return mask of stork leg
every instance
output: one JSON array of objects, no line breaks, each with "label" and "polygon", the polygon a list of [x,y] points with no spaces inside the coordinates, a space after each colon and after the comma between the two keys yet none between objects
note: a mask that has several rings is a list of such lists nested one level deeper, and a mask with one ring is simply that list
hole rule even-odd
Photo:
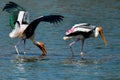
[{"label": "stork leg", "polygon": [[74,56],[74,52],[72,48],[72,45],[76,43],[76,42],[80,40],[79,38],[69,44],[70,49],[71,49],[72,54],[72,58]]},{"label": "stork leg", "polygon": [[17,55],[19,55],[19,52],[17,46],[18,45],[21,43],[22,39],[21,40],[17,42],[15,46],[14,45]]},{"label": "stork leg", "polygon": [[24,39],[24,57],[26,53],[26,39]]},{"label": "stork leg", "polygon": [[80,54],[82,59],[84,59],[83,56],[83,51],[84,43],[84,39],[80,40],[82,41],[82,45]]}]

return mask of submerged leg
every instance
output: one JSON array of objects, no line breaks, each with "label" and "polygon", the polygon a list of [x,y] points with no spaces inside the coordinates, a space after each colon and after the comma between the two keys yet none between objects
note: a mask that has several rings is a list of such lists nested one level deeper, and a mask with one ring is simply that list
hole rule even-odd
[{"label": "submerged leg", "polygon": [[83,56],[83,51],[84,43],[84,39],[80,40],[82,41],[81,53],[80,54],[82,59],[84,59]]},{"label": "submerged leg", "polygon": [[74,51],[73,53],[72,45],[76,43],[76,42],[80,40],[81,39],[76,39],[76,40],[70,43],[69,46],[71,50],[72,54],[73,57],[74,55]]}]

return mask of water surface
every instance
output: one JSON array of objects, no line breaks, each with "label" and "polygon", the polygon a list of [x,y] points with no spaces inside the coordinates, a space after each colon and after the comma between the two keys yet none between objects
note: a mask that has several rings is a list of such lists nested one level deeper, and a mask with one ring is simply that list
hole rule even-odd
[{"label": "water surface", "polygon": [[[3,80],[120,80],[120,60],[119,55],[120,57],[120,50],[119,52],[120,46],[120,35],[119,37],[120,31],[120,24],[119,26],[120,20],[120,14],[119,16],[120,10],[120,0],[73,0],[20,0],[12,0],[27,9],[30,13],[30,17],[31,21],[37,17],[43,15],[56,14],[60,14],[64,16],[65,17],[63,22],[57,25],[53,25],[48,23],[40,23],[36,31],[36,40],[39,41],[43,41],[45,44],[48,51],[48,54],[46,58],[42,60],[41,59],[34,62],[22,62],[16,61],[16,55],[14,47],[15,43],[20,40],[18,39],[13,39],[9,38],[8,34],[12,31],[11,30],[9,26],[8,18],[9,18],[7,13],[2,11],[3,6],[9,1],[7,0],[1,0],[0,3],[0,28],[0,62],[0,79]],[[81,61],[79,54],[81,46],[81,43],[78,42],[77,44],[73,45],[74,50],[76,54],[75,55],[74,59],[71,58],[71,53],[68,45],[72,40],[68,41],[64,41],[62,38],[65,34],[65,32],[73,26],[73,25],[79,23],[83,23],[81,22],[86,22],[94,25],[97,26],[101,25],[103,28],[105,36],[106,36],[108,45],[105,47],[101,38],[99,37],[95,39],[87,39],[85,42],[85,46],[84,48],[86,61],[84,62]],[[30,40],[27,40],[27,57],[32,57],[30,56],[38,57],[41,53],[41,51],[36,47],[32,44]],[[23,50],[23,44],[21,44],[17,47],[19,47],[21,54]]]}]

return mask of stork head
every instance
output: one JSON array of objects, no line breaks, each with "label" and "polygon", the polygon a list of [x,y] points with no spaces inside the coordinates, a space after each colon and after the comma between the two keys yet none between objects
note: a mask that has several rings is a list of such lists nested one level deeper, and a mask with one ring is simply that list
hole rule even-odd
[{"label": "stork head", "polygon": [[98,29],[98,31],[105,45],[107,45],[107,42],[103,32],[103,30],[101,26],[99,26]]},{"label": "stork head", "polygon": [[37,42],[37,44],[36,45],[40,48],[43,53],[40,57],[41,58],[43,58],[45,55],[46,57],[47,51],[43,42]]}]

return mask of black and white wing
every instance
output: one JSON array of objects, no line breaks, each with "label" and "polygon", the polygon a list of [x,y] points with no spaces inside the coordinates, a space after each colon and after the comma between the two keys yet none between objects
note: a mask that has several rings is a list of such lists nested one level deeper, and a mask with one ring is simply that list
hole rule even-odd
[{"label": "black and white wing", "polygon": [[76,24],[71,28],[73,29],[74,27],[75,31],[85,32],[88,32],[96,28],[95,27],[95,26],[92,25],[88,23],[79,23],[81,24]]},{"label": "black and white wing", "polygon": [[92,25],[87,23],[82,23],[78,24],[75,24],[71,29],[66,32],[66,36],[71,36],[82,35],[86,37],[88,37],[91,32],[95,29],[95,26]]},{"label": "black and white wing", "polygon": [[60,15],[49,15],[47,16],[43,16],[36,19],[31,22],[24,32],[25,33],[27,38],[28,38],[32,36],[37,26],[40,22],[45,22],[54,23],[52,24],[57,23],[63,20],[64,17]]},{"label": "black and white wing", "polygon": [[5,11],[9,13],[9,19],[11,28],[14,29],[15,27],[15,22],[17,21],[18,15],[20,11],[26,11],[24,8],[19,5],[15,3],[10,1],[10,2],[5,5],[3,9],[3,11]]}]

